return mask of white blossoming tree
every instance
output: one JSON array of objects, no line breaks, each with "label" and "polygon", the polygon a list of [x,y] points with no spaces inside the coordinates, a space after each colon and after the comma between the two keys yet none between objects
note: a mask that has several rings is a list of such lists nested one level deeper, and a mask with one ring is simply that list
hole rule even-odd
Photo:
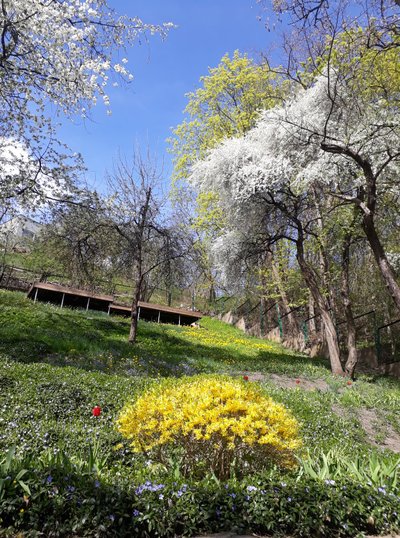
[{"label": "white blossoming tree", "polygon": [[[22,145],[24,157],[19,161],[22,168],[27,156],[31,162],[38,163],[27,181],[22,181],[19,175],[5,173],[3,167],[0,191],[0,198],[3,204],[9,204],[13,197],[19,197],[22,191],[25,197],[37,186],[37,168],[42,174],[45,163],[49,165],[46,175],[55,170],[55,176],[63,175],[65,181],[72,169],[66,163],[66,150],[58,144],[55,124],[58,115],[88,117],[91,108],[100,98],[108,109],[110,103],[107,88],[115,75],[126,80],[133,78],[127,68],[126,58],[117,59],[120,50],[148,34],[158,33],[165,35],[171,24],[157,26],[143,23],[139,18],[118,17],[104,0],[0,0],[0,158],[7,159],[10,145],[14,144],[17,149],[14,153],[16,158]],[[33,196],[37,200],[37,191]]]},{"label": "white blossoming tree", "polygon": [[[266,113],[262,122],[245,137],[227,141],[210,153],[208,158],[197,164],[193,169],[192,180],[200,189],[215,189],[219,194],[221,202],[227,215],[227,231],[216,246],[222,250],[235,247],[237,257],[247,256],[267,250],[275,243],[283,239],[293,242],[296,247],[297,260],[304,279],[322,315],[329,349],[332,371],[339,374],[343,373],[340,358],[339,346],[329,303],[322,291],[315,271],[306,259],[305,244],[307,237],[307,227],[316,215],[310,213],[309,197],[291,182],[293,172],[305,162],[300,153],[291,154],[286,151],[288,144],[286,132],[281,123],[276,120],[276,111]],[[232,257],[219,257],[220,264],[229,266],[224,271],[228,270]],[[232,230],[236,240],[232,243]],[[220,247],[225,242],[229,245]]]},{"label": "white blossoming tree", "polygon": [[[223,208],[229,216],[232,229],[243,231],[243,222],[254,229],[253,240],[262,222],[265,241],[272,243],[285,238],[295,243],[297,260],[304,279],[312,294],[321,314],[325,328],[332,368],[335,373],[342,373],[337,335],[328,300],[319,285],[317,271],[308,262],[305,253],[305,242],[309,235],[317,233],[315,225],[319,218],[315,211],[315,204],[310,197],[313,187],[318,186],[330,197],[345,204],[353,204],[361,216],[363,230],[374,254],[383,278],[395,301],[399,290],[395,274],[387,258],[374,221],[376,210],[382,200],[399,192],[399,174],[400,162],[398,125],[395,120],[396,111],[364,95],[365,107],[361,109],[355,92],[347,91],[346,80],[335,80],[328,76],[320,76],[310,88],[299,92],[284,106],[265,113],[259,124],[244,137],[227,141],[211,152],[208,157],[193,168],[192,180],[199,188],[215,190],[219,194]],[[333,100],[332,87],[336,93]]]}]

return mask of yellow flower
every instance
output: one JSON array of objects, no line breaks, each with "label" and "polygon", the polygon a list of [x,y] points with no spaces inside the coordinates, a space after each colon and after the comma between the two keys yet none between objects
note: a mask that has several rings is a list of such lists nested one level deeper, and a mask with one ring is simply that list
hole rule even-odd
[{"label": "yellow flower", "polygon": [[285,466],[293,464],[293,453],[301,444],[298,433],[298,423],[284,406],[275,402],[264,394],[258,385],[245,383],[239,380],[226,377],[206,376],[197,376],[176,381],[168,380],[153,386],[133,403],[129,403],[122,411],[118,420],[118,430],[129,440],[134,451],[139,452],[157,449],[157,453],[167,446],[178,446],[183,449],[189,466],[191,457],[194,462],[203,459],[215,470],[219,466],[225,467],[222,474],[226,473],[226,466],[239,459],[253,461],[256,451],[259,458],[268,461],[272,460]]}]

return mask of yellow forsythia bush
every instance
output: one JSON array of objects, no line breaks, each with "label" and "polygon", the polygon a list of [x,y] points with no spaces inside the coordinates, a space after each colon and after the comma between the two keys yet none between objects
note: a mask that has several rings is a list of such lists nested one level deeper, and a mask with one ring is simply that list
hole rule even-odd
[{"label": "yellow forsythia bush", "polygon": [[273,462],[288,467],[294,464],[294,452],[300,445],[297,422],[285,407],[264,395],[258,385],[226,377],[196,376],[172,381],[168,380],[156,384],[123,409],[118,420],[118,428],[122,435],[129,439],[134,452],[150,453],[152,458],[165,463],[173,450],[180,450],[182,454],[182,470],[187,473],[212,470],[219,478],[228,478],[232,471],[239,475],[264,468]]}]

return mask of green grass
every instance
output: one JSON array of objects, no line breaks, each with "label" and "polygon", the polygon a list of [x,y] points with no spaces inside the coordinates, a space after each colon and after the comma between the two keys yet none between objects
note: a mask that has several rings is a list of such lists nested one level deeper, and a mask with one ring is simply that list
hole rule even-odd
[{"label": "green grass", "polygon": [[[147,383],[149,378],[207,373],[226,373],[238,376],[250,371],[262,374],[262,383],[269,394],[289,407],[302,424],[302,432],[306,446],[316,453],[333,447],[349,454],[381,450],[371,445],[360,425],[357,410],[362,408],[373,409],[380,418],[377,436],[390,428],[399,431],[400,384],[398,380],[383,377],[377,378],[360,377],[352,386],[347,386],[345,380],[332,376],[326,362],[288,351],[277,344],[247,336],[235,328],[213,319],[203,318],[200,329],[140,322],[138,342],[133,346],[128,343],[129,321],[98,313],[67,309],[32,302],[19,293],[0,291],[0,420],[4,426],[0,439],[0,447],[4,449],[13,443],[21,449],[36,452],[49,447],[83,451],[93,436],[99,438],[108,452],[119,439],[114,427],[115,417],[126,400]],[[268,378],[271,373],[304,380],[324,380],[326,389],[304,390],[297,388],[279,388]],[[92,420],[91,409],[97,402],[106,410],[100,421]]]},{"label": "green grass", "polygon": [[55,306],[37,303],[27,300],[23,294],[0,291],[0,352],[19,362],[42,362],[62,366],[68,365],[84,369],[131,375],[182,375],[206,372],[232,372],[246,370],[286,373],[294,376],[303,374],[313,377],[326,376],[329,370],[326,362],[291,353],[275,343],[268,343],[268,349],[258,349],[258,345],[265,347],[265,341],[246,336],[235,328],[213,319],[205,318],[201,321],[202,329],[190,329],[173,325],[160,325],[152,323],[140,322],[138,342],[134,347],[128,344],[129,321],[123,318],[111,317],[101,313],[59,308]]},{"label": "green grass", "polygon": [[[34,303],[20,293],[0,291],[0,456],[14,445],[19,466],[28,465],[30,483],[37,493],[38,518],[44,509],[61,524],[62,518],[47,501],[55,490],[45,480],[49,472],[59,474],[60,490],[82,526],[87,517],[85,509],[92,501],[93,480],[96,476],[102,483],[97,495],[108,495],[106,511],[112,511],[132,489],[148,480],[162,481],[174,488],[184,480],[175,462],[168,467],[156,465],[145,455],[132,454],[127,443],[116,430],[116,419],[125,402],[162,377],[202,374],[256,375],[266,393],[289,408],[300,423],[305,458],[311,457],[317,466],[331,450],[335,461],[358,461],[367,463],[376,458],[384,465],[396,465],[399,456],[384,448],[386,435],[400,430],[400,381],[394,378],[361,376],[349,386],[345,379],[332,376],[327,362],[291,352],[275,343],[247,336],[235,328],[214,319],[203,318],[200,329],[140,322],[138,341],[134,346],[128,344],[129,320],[99,313],[65,309],[46,304]],[[3,504],[12,516],[14,528],[29,529],[29,514],[25,516],[23,501],[11,493]],[[273,469],[270,478],[259,476],[260,484],[271,479],[276,484],[291,483],[296,491],[298,480],[290,472]],[[84,462],[90,461],[89,447],[95,447],[97,461],[102,462],[100,475],[86,474]],[[360,414],[362,410],[372,412],[377,424],[372,436],[361,427]],[[75,508],[71,507],[71,490],[76,488],[90,496]],[[355,487],[354,503],[359,503],[363,513],[369,513],[369,507],[358,500],[358,486],[350,477],[346,487]],[[165,501],[155,493],[156,497],[144,510],[154,509],[154,522],[160,519],[158,503]],[[325,496],[324,482],[314,485],[306,477],[305,492],[317,487]],[[224,486],[218,487],[211,478],[214,495],[227,495]],[[198,500],[189,501],[188,510],[197,514]],[[102,413],[98,418],[92,416],[92,407],[101,405]],[[289,506],[281,509],[285,521],[294,510]],[[226,524],[216,522],[212,528],[227,531]],[[236,480],[237,494],[248,486]],[[111,525],[107,514],[100,525]],[[45,523],[35,523],[37,531],[44,529]],[[172,508],[169,504],[161,510],[164,515]],[[397,523],[388,524],[387,529],[397,528]],[[62,482],[74,479],[74,486]],[[340,490],[335,492],[339,503],[341,497]],[[61,464],[53,463],[59,454]],[[375,487],[371,494],[381,495]],[[117,509],[125,513],[126,505]],[[250,517],[250,529],[254,523]]]}]

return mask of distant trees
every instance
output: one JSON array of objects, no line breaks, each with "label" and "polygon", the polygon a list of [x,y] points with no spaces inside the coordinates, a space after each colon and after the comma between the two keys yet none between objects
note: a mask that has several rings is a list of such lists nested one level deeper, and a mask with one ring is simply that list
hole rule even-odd
[{"label": "distant trees", "polygon": [[113,169],[108,175],[108,190],[107,195],[102,196],[94,192],[87,192],[79,205],[62,208],[56,212],[53,228],[49,233],[54,248],[59,249],[69,274],[77,281],[96,284],[100,280],[114,277],[129,285],[132,291],[131,302],[132,309],[129,342],[135,343],[137,335],[137,327],[139,316],[139,301],[148,299],[152,292],[152,281],[170,289],[181,277],[177,265],[191,246],[190,240],[176,224],[174,213],[167,207],[167,196],[163,194],[164,178],[156,161],[149,153],[143,154],[136,149],[131,158],[120,156],[116,161]]}]

